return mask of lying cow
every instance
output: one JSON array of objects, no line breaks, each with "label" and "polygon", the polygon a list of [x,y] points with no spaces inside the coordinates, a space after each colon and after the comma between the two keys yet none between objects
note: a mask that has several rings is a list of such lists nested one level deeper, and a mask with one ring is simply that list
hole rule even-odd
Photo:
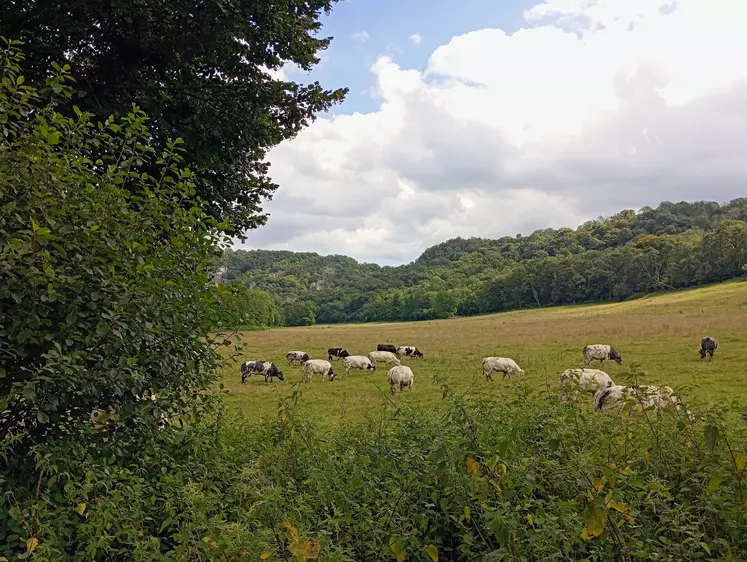
[{"label": "lying cow", "polygon": [[710,355],[709,356],[709,360],[712,360],[715,350],[719,347],[717,342],[714,338],[708,337],[702,338],[700,353],[701,359],[705,358],[706,354]]},{"label": "lying cow", "polygon": [[308,353],[301,351],[289,351],[286,355],[287,362],[292,365],[294,361],[298,361],[300,365],[304,363],[304,362],[309,360],[309,356]]},{"label": "lying cow", "polygon": [[400,346],[396,348],[396,353],[400,358],[404,356],[416,358],[423,358],[423,353],[414,346]]},{"label": "lying cow", "polygon": [[280,371],[274,363],[265,361],[256,361],[252,370],[252,373],[258,373],[263,374],[265,378],[265,383],[272,379],[277,378],[282,381],[284,380],[284,375],[282,371]]},{"label": "lying cow", "polygon": [[338,360],[350,356],[350,353],[346,349],[342,348],[328,348],[328,360],[331,361],[334,357]]},{"label": "lying cow", "polygon": [[597,391],[594,398],[595,402],[595,408],[604,412],[609,411],[621,412],[626,403],[631,403],[630,415],[639,414],[646,409],[659,409],[669,407],[675,407],[679,412],[682,408],[682,402],[674,393],[673,388],[666,386],[633,386],[633,387],[614,385]]},{"label": "lying cow", "polygon": [[623,363],[622,357],[611,346],[602,344],[594,344],[592,345],[588,345],[583,348],[584,364],[586,368],[589,368],[592,360],[599,360],[603,367],[605,360],[613,360],[619,364]]},{"label": "lying cow", "polygon": [[574,398],[581,392],[587,392],[593,395],[600,390],[613,386],[614,383],[609,375],[601,370],[591,369],[568,369],[561,374],[560,381],[560,386],[565,399]]},{"label": "lying cow", "polygon": [[397,352],[397,348],[393,345],[389,344],[378,344],[377,347],[377,351],[381,351],[386,352],[395,353]]}]

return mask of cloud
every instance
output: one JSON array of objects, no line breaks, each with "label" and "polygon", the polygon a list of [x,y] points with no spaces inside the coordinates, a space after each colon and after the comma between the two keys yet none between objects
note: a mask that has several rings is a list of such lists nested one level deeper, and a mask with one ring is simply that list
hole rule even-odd
[{"label": "cloud", "polygon": [[363,30],[362,31],[356,32],[351,35],[351,38],[357,41],[364,42],[368,41],[369,37],[369,33],[367,31]]},{"label": "cloud", "polygon": [[525,12],[527,27],[510,35],[498,29],[484,29],[458,36],[434,50],[424,70],[401,67],[392,57],[380,57],[371,68],[379,107],[371,113],[322,117],[295,138],[271,151],[272,177],[282,186],[266,208],[272,215],[266,227],[249,234],[248,246],[349,254],[358,259],[393,264],[409,261],[427,247],[455,236],[499,237],[546,227],[575,226],[595,216],[670,200],[725,200],[744,195],[747,167],[743,152],[747,121],[747,39],[741,24],[747,16],[747,2],[723,0],[546,0]]},{"label": "cloud", "polygon": [[421,35],[417,33],[414,34],[410,36],[410,41],[415,45],[420,45],[423,39]]}]

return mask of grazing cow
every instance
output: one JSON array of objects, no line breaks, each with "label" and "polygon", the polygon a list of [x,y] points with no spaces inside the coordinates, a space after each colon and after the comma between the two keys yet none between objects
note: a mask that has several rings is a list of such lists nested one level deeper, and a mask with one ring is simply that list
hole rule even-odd
[{"label": "grazing cow", "polygon": [[411,369],[407,366],[403,366],[399,365],[391,368],[388,372],[387,379],[390,385],[390,389],[393,395],[398,387],[401,392],[406,387],[411,391],[414,384],[414,375]]},{"label": "grazing cow", "polygon": [[706,354],[710,355],[709,356],[709,360],[712,360],[715,350],[719,347],[717,342],[714,338],[708,337],[702,338],[700,353],[701,359],[705,358]]},{"label": "grazing cow", "polygon": [[397,366],[402,365],[399,359],[395,353],[387,351],[373,351],[368,354],[369,360],[373,363],[381,362],[386,363]]},{"label": "grazing cow", "polygon": [[254,367],[257,361],[246,361],[241,365],[242,383],[245,383],[246,378],[252,374]]},{"label": "grazing cow", "polygon": [[343,348],[328,348],[328,360],[331,361],[334,357],[338,360],[350,356],[349,352]]},{"label": "grazing cow", "polygon": [[301,351],[289,351],[286,355],[287,362],[292,365],[294,361],[298,361],[301,365],[302,364],[310,359],[308,353]]},{"label": "grazing cow", "polygon": [[370,370],[375,371],[376,367],[374,363],[367,357],[363,356],[348,356],[343,359],[344,367],[347,375],[349,375],[351,369]]},{"label": "grazing cow", "polygon": [[387,352],[396,353],[397,349],[394,345],[388,344],[378,344],[377,347],[377,351],[383,351]]},{"label": "grazing cow", "polygon": [[631,387],[615,385],[598,390],[595,394],[595,408],[602,411],[621,411],[625,403],[631,403],[630,414],[640,414],[643,410],[653,408],[658,409],[673,406],[679,410],[683,409],[681,401],[674,393],[673,388],[666,386],[637,386]]},{"label": "grazing cow", "polygon": [[599,390],[615,385],[608,374],[600,370],[592,369],[568,369],[561,374],[560,381],[560,386],[566,397],[576,397],[579,391],[594,394]]},{"label": "grazing cow", "polygon": [[588,345],[583,348],[584,363],[586,368],[589,368],[592,360],[599,360],[603,367],[605,360],[615,360],[619,365],[623,363],[622,357],[609,345],[597,344]]},{"label": "grazing cow", "polygon": [[265,383],[272,379],[277,378],[282,381],[284,380],[284,375],[282,371],[280,371],[274,363],[265,361],[256,361],[252,370],[253,373],[259,373],[263,374],[265,378]]},{"label": "grazing cow", "polygon": [[502,372],[503,374],[502,381],[507,375],[520,374],[524,374],[524,372],[513,359],[500,357],[485,357],[482,362],[483,372],[487,380],[493,381],[492,374],[494,372]]},{"label": "grazing cow", "polygon": [[396,348],[396,353],[400,358],[403,356],[418,358],[423,358],[423,353],[418,350],[415,346],[400,346]]},{"label": "grazing cow", "polygon": [[301,367],[302,382],[311,382],[312,375],[316,374],[321,375],[323,383],[325,380],[328,376],[331,383],[337,375],[333,370],[331,363],[329,361],[321,360],[310,360],[303,363]]}]

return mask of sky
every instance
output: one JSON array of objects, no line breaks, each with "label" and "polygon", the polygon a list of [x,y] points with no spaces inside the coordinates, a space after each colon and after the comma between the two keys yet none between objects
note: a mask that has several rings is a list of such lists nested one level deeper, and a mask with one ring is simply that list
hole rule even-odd
[{"label": "sky", "polygon": [[392,265],[411,262],[429,247],[457,236],[495,238],[547,228],[575,227],[591,219],[666,201],[714,200],[722,202],[747,195],[747,34],[742,31],[747,12],[746,0],[342,0],[324,20],[322,35],[335,37],[311,74],[286,65],[281,76],[299,82],[318,80],[327,88],[349,87],[348,99],[268,154],[272,177],[281,187],[263,209],[270,214],[267,225],[251,232],[242,247],[344,254],[361,261]]}]

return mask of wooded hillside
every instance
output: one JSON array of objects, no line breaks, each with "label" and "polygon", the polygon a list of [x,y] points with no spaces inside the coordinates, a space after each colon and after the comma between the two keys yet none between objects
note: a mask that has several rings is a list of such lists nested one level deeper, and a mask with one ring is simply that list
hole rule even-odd
[{"label": "wooded hillside", "polygon": [[662,202],[657,208],[645,207],[639,211],[625,210],[609,218],[590,221],[573,230],[569,228],[538,230],[528,236],[504,237],[497,240],[456,238],[430,248],[412,263],[394,268],[360,263],[349,257],[285,251],[230,251],[225,255],[226,281],[268,291],[276,300],[285,325],[324,323],[421,320],[543,306],[621,299],[646,293],[722,281],[746,274],[747,252],[747,198],[741,198],[722,205],[715,202]]}]

